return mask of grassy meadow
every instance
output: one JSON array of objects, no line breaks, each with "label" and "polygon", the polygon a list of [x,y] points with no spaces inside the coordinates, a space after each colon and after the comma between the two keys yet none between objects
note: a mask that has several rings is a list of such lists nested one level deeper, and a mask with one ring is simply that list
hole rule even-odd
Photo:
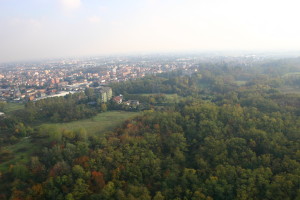
[{"label": "grassy meadow", "polygon": [[6,146],[1,148],[1,156],[3,160],[0,161],[0,172],[8,169],[10,165],[17,164],[15,163],[23,164],[27,163],[29,160],[34,151],[36,151],[39,146],[38,145],[34,145],[29,137],[25,137],[27,138],[23,138],[17,143],[12,145]]},{"label": "grassy meadow", "polygon": [[19,110],[24,108],[24,104],[18,103],[7,103],[4,108],[4,113],[10,113],[14,111]]},{"label": "grassy meadow", "polygon": [[[176,94],[170,94],[160,93],[164,95],[165,95],[166,99],[166,103],[178,103],[182,97],[181,98],[178,94],[174,93]],[[139,94],[143,96],[159,95],[159,93],[153,93],[149,94]],[[139,95],[138,93],[137,95]]]},{"label": "grassy meadow", "polygon": [[142,114],[137,112],[115,111],[110,111],[112,112],[107,112],[101,113],[92,118],[75,121],[66,123],[50,123],[45,125],[55,126],[62,129],[75,130],[80,128],[84,128],[90,136],[91,135],[96,134],[100,134],[107,131],[111,131],[118,126],[122,125],[123,122],[128,119],[139,115]]},{"label": "grassy meadow", "polygon": [[[141,112],[112,111],[108,112],[100,113],[94,117],[89,119],[80,120],[67,123],[44,123],[34,127],[37,128],[42,125],[55,126],[62,129],[76,130],[77,129],[82,128],[86,129],[87,133],[91,135],[97,134],[98,135],[102,134],[107,131],[113,131],[116,127],[121,126],[124,121],[131,118],[135,117],[141,114]],[[22,164],[28,162],[30,158],[33,154],[35,152],[43,147],[43,143],[45,139],[38,139],[38,141],[33,141],[30,137],[26,137],[21,139],[18,143],[11,145],[6,146],[1,148],[1,152],[0,157],[3,157],[0,160],[0,172],[8,170],[9,166],[16,163]],[[20,107],[14,106],[15,110]],[[12,110],[14,109],[10,108]]]}]

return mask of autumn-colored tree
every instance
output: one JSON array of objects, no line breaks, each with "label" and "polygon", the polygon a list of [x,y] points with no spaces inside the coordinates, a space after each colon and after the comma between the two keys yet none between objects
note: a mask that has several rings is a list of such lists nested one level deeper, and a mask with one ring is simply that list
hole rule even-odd
[{"label": "autumn-colored tree", "polygon": [[104,175],[102,172],[93,171],[91,174],[92,187],[91,185],[91,187],[93,192],[97,193],[101,193],[99,192],[104,188],[105,184]]}]

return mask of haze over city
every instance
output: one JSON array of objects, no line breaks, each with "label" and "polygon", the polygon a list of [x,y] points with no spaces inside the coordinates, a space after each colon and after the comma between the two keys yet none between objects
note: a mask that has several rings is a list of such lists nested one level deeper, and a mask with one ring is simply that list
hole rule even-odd
[{"label": "haze over city", "polygon": [[131,0],[127,1],[113,0],[108,1],[102,0],[29,0],[25,1],[13,0],[0,0],[0,62],[5,62],[71,56],[106,55],[124,53],[142,53],[165,52],[244,50],[253,51],[294,51],[299,50],[300,38],[300,28],[297,24],[300,17],[299,9],[299,2],[294,0],[277,1],[265,0],[242,1],[234,0],[223,1],[219,0],[207,1],[190,0],[186,1],[180,0]]},{"label": "haze over city", "polygon": [[177,200],[181,199],[200,200],[265,200],[300,199],[300,25],[300,3],[294,0],[126,0],[0,0],[0,200]]}]

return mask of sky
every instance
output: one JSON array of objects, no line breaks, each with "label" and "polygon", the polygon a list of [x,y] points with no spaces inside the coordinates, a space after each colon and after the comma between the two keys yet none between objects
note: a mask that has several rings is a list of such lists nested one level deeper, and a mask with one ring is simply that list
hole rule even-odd
[{"label": "sky", "polygon": [[300,28],[299,24],[300,14],[299,10],[300,1],[296,0],[189,0],[0,0],[0,62],[4,62],[74,56],[86,56],[120,54],[200,51],[300,51]]}]

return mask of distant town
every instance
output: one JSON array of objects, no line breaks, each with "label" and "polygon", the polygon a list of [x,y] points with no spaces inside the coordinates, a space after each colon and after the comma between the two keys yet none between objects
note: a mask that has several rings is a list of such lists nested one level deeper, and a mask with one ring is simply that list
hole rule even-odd
[{"label": "distant town", "polygon": [[49,97],[62,96],[69,94],[83,91],[89,87],[104,87],[113,82],[120,82],[143,77],[147,75],[154,75],[171,71],[180,70],[185,74],[191,74],[197,71],[197,66],[199,63],[212,62],[235,63],[241,65],[249,66],[254,62],[258,62],[264,59],[264,56],[247,55],[238,57],[234,56],[189,56],[150,56],[128,57],[101,57],[78,59],[63,59],[51,61],[20,63],[12,63],[0,65],[0,100],[11,102],[18,102],[35,101]]}]

